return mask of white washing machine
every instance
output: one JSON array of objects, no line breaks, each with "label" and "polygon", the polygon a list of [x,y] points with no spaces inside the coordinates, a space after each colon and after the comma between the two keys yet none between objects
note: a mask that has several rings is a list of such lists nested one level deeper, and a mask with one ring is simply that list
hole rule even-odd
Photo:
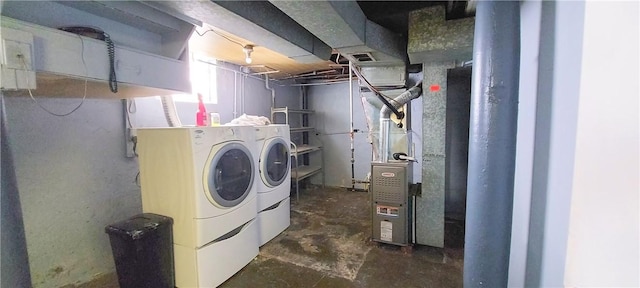
[{"label": "white washing machine", "polygon": [[252,128],[236,126],[230,127],[157,128],[139,129],[137,147],[139,158],[143,211],[173,217],[173,233],[176,287],[216,287],[232,276],[257,256],[259,244],[257,219],[257,204],[255,150],[255,134]]},{"label": "white washing machine", "polygon": [[259,232],[259,242],[261,246],[268,242],[287,228],[290,224],[290,191],[291,187],[290,174],[291,161],[290,146],[290,131],[288,125],[278,124],[263,126],[255,126],[258,155],[257,193],[258,201],[258,215],[257,220]]}]

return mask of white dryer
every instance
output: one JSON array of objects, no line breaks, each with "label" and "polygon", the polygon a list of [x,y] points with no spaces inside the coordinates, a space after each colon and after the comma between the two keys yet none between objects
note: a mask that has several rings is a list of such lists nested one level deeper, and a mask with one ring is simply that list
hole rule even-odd
[{"label": "white dryer", "polygon": [[259,242],[261,246],[269,241],[286,229],[290,224],[290,190],[291,186],[290,177],[291,158],[290,149],[290,133],[288,125],[280,124],[261,126],[255,126],[258,155],[258,178],[257,182],[258,212],[257,222],[259,227]]},{"label": "white dryer", "polygon": [[255,137],[253,130],[245,127],[222,127],[152,128],[138,130],[138,149],[143,211],[173,217],[173,232],[176,287],[216,287],[248,264],[258,253],[258,227],[256,219],[258,209],[256,192]]}]

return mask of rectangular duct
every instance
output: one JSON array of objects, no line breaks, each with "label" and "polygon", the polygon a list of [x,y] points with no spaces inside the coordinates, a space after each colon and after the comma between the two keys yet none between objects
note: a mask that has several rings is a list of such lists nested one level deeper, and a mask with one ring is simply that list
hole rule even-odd
[{"label": "rectangular duct", "polygon": [[[363,66],[404,65],[408,59],[406,51],[406,41],[396,34],[366,18],[356,1],[277,1],[271,0],[272,4],[327,44],[341,53],[348,59]],[[371,55],[365,59],[363,55]]]},{"label": "rectangular duct", "polygon": [[265,47],[302,63],[314,63],[329,60],[331,53],[330,47],[268,2],[264,1],[146,1],[145,3],[158,9],[177,12],[198,20],[237,36],[246,39],[250,39],[257,45]]}]

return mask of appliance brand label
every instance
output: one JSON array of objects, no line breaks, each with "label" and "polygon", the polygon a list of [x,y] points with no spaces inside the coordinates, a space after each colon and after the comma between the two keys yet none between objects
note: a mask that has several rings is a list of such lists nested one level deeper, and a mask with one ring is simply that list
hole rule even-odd
[{"label": "appliance brand label", "polygon": [[195,135],[194,136],[194,143],[195,145],[199,145],[203,144],[203,139],[204,141],[203,135],[204,137],[204,131],[199,129],[194,131]]},{"label": "appliance brand label", "polygon": [[376,207],[376,211],[378,215],[389,216],[396,217],[399,215],[399,211],[397,207],[385,206],[381,205],[377,205]]},{"label": "appliance brand label", "polygon": [[380,176],[385,177],[395,177],[395,173],[391,172],[384,172],[380,174],[382,175]]}]

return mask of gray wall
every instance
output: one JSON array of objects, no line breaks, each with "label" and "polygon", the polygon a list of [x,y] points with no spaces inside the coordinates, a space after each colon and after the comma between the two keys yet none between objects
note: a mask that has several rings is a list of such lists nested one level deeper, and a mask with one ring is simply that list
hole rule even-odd
[{"label": "gray wall", "polygon": [[[51,116],[38,107],[28,98],[5,98],[8,127],[10,131],[10,139],[15,158],[15,168],[22,206],[30,265],[34,287],[58,287],[68,284],[84,282],[102,274],[113,272],[114,268],[108,237],[103,231],[106,225],[141,212],[140,188],[133,182],[139,168],[136,159],[124,157],[124,125],[121,100],[86,100],[79,110],[66,117]],[[245,109],[237,112],[269,116],[270,92],[264,88],[264,81],[248,78],[245,83]],[[151,126],[167,126],[158,98],[137,98],[132,120],[136,127]],[[233,81],[230,83],[218,82],[220,101],[218,105],[208,105],[208,111],[220,111],[223,123],[231,120],[233,108]],[[41,105],[58,112],[70,111],[81,99],[40,99]],[[298,103],[298,88],[276,86],[279,104]],[[196,103],[176,103],[184,125],[192,125],[195,121]]]},{"label": "gray wall", "polygon": [[[316,112],[311,117],[311,124],[316,127],[323,145],[325,176],[325,185],[339,187],[351,187],[351,163],[350,138],[349,83],[341,83],[337,84],[313,86],[308,89],[310,108]],[[354,80],[353,87],[354,129],[359,129],[360,133],[354,134],[355,166],[355,178],[363,180],[370,171],[371,147],[368,137],[368,130],[359,94],[358,84]],[[315,184],[320,184],[322,179],[314,176],[311,181]]]},{"label": "gray wall", "polygon": [[555,287],[635,287],[639,285],[638,194],[639,187],[638,126],[638,3],[533,2],[522,4],[522,34],[531,36],[522,40],[520,97],[513,223],[509,280],[509,287]]},{"label": "gray wall", "polygon": [[[638,80],[640,76],[640,4],[636,1],[610,3],[586,1],[584,12],[584,36],[582,46],[582,58],[578,110],[574,169],[567,248],[564,285],[568,287],[640,287],[640,154],[640,108]],[[613,87],[600,83],[617,83]]]},{"label": "gray wall", "polygon": [[538,77],[538,59],[540,35],[541,9],[542,1],[524,1],[521,6],[521,35],[528,35],[521,38],[520,72],[518,118],[516,156],[516,166],[514,178],[514,194],[509,272],[508,287],[524,287],[529,223],[529,217],[531,202],[531,193],[535,130],[535,120]]},{"label": "gray wall", "polygon": [[[136,160],[124,158],[122,108],[119,100],[86,100],[81,109],[66,117],[52,116],[44,112],[27,98],[6,98],[8,121],[12,146],[15,157],[15,166],[23,212],[27,247],[34,287],[57,287],[79,281],[85,281],[97,274],[114,271],[108,239],[104,231],[105,225],[141,212],[140,192],[134,181],[137,171]],[[48,99],[40,102],[54,111],[65,111],[77,104],[80,99]]]},{"label": "gray wall", "polygon": [[[243,114],[270,117],[271,91],[266,89],[264,80],[222,69],[218,69],[218,104],[205,104],[207,112],[216,112],[220,114],[222,124],[227,123]],[[136,98],[134,107],[142,108],[132,114],[133,127],[158,127],[167,126],[164,116],[161,102],[159,97]],[[271,81],[269,86],[276,90],[276,107],[288,106],[294,108],[300,108],[300,92],[298,87],[293,87]],[[195,114],[197,110],[197,103],[176,101],[175,103],[182,125],[195,125]]]},{"label": "gray wall", "polygon": [[[351,187],[351,159],[349,131],[350,127],[349,102],[349,82],[335,84],[313,86],[309,87],[310,109],[315,110],[311,122],[318,130],[320,139],[324,146],[324,160],[326,175],[325,181],[327,186],[342,187]],[[354,134],[355,179],[364,180],[370,171],[370,165],[372,157],[372,150],[367,123],[357,81],[353,81],[353,114],[354,128],[360,131]],[[421,155],[422,141],[422,98],[411,101],[411,126],[413,130],[411,136],[416,155]],[[418,182],[422,181],[421,163],[414,163],[413,170],[413,181]],[[311,180],[315,184],[321,183],[321,177],[315,177]],[[356,185],[356,188],[363,188],[363,185]],[[374,139],[378,139],[377,134]]]},{"label": "gray wall", "polygon": [[0,90],[0,128],[1,164],[0,213],[1,217],[0,222],[1,231],[0,240],[1,245],[0,256],[0,287],[27,287],[31,286],[31,281],[22,212],[13,160],[13,152],[9,143],[8,130],[6,124],[5,113],[4,96]]},{"label": "gray wall", "polygon": [[584,2],[542,2],[541,27],[536,113],[531,195],[531,204],[525,286],[560,286],[564,284],[564,276],[571,201],[578,108],[580,93],[580,74],[582,58],[582,44],[584,16]]}]

